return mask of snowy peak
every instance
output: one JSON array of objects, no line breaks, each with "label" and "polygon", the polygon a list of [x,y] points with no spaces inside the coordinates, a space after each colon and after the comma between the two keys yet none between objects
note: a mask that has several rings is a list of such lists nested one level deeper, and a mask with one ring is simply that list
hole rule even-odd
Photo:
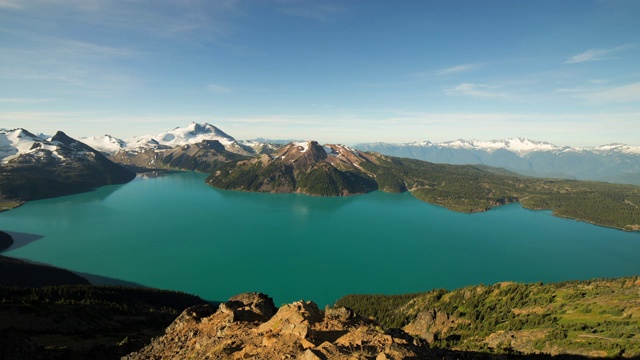
[{"label": "snowy peak", "polygon": [[636,154],[640,154],[640,147],[634,147],[629,145],[618,143],[614,143],[612,144],[608,144],[595,147],[593,151],[604,153],[617,153]]},{"label": "snowy peak", "polygon": [[24,129],[19,128],[10,130],[4,129],[0,129],[0,162],[5,163],[14,158],[33,149],[35,144],[36,148],[40,143],[46,143],[46,141]]},{"label": "snowy peak", "polygon": [[125,148],[127,144],[125,141],[116,138],[107,134],[103,136],[94,136],[90,137],[80,138],[80,141],[94,149],[110,155],[112,155]]},{"label": "snowy peak", "polygon": [[143,146],[142,147],[162,145],[172,147],[198,143],[207,140],[216,140],[224,145],[228,145],[234,143],[235,139],[214,126],[205,122],[201,124],[193,122],[186,127],[182,128],[178,127],[170,131],[155,135],[151,135],[135,137],[127,141],[129,149],[130,148]]},{"label": "snowy peak", "polygon": [[95,150],[83,143],[68,136],[63,132],[59,131],[49,140],[45,140],[23,129],[5,130],[0,130],[0,162],[6,164],[15,159],[24,157],[29,158],[51,158],[57,161],[64,161],[70,157],[82,157],[89,153],[95,153]]}]

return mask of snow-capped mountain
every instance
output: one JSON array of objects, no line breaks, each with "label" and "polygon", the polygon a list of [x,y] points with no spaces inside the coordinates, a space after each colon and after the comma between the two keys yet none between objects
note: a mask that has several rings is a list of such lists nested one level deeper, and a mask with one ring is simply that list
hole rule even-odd
[{"label": "snow-capped mountain", "polygon": [[180,146],[188,144],[195,144],[207,140],[217,140],[226,147],[236,141],[235,139],[213,125],[206,123],[201,124],[193,122],[184,128],[178,127],[172,130],[154,135],[139,136],[126,140],[127,148],[132,148],[138,145],[151,144],[157,144],[167,146],[172,148],[176,146]]},{"label": "snow-capped mountain", "polygon": [[485,141],[475,140],[468,140],[459,139],[454,141],[444,142],[439,144],[435,144],[428,142],[422,142],[427,146],[438,146],[454,148],[474,149],[487,151],[489,152],[501,149],[507,150],[521,155],[525,155],[532,152],[539,151],[557,151],[563,149],[548,142],[535,141],[519,137],[500,140]]},{"label": "snow-capped mountain", "polygon": [[271,152],[275,151],[279,147],[276,145],[263,143],[256,141],[238,141],[218,128],[208,123],[197,123],[193,122],[185,127],[177,127],[172,130],[153,135],[148,135],[138,136],[124,140],[109,135],[80,138],[84,143],[110,156],[114,155],[121,151],[125,151],[131,153],[139,153],[151,149],[155,151],[164,151],[183,146],[198,144],[204,141],[217,141],[224,146],[227,151],[241,155],[252,155],[260,153]]},{"label": "snow-capped mountain", "polygon": [[34,144],[35,143],[42,143],[46,141],[24,129],[18,128],[20,129],[0,129],[0,163],[5,163],[21,154],[30,151]]},{"label": "snow-capped mountain", "polygon": [[503,168],[526,175],[544,177],[573,178],[583,180],[596,180],[640,184],[640,148],[622,144],[612,144],[589,148],[585,147],[580,148],[562,147],[546,142],[532,140],[518,137],[500,140],[485,141],[475,140],[459,140],[436,143],[428,141],[401,144],[375,143],[358,144],[355,147],[361,150],[379,152],[386,155],[411,158],[437,163],[460,164],[480,164]]},{"label": "snow-capped mountain", "polygon": [[112,162],[100,153],[89,146],[68,136],[60,131],[48,140],[43,139],[24,129],[16,129],[10,130],[0,129],[0,198],[11,199],[18,201],[32,200],[75,193],[90,190],[96,187],[109,184],[124,183],[133,179],[135,174]]},{"label": "snow-capped mountain", "polygon": [[602,145],[591,149],[589,148],[579,148],[578,151],[582,150],[587,151],[591,150],[595,152],[610,153],[640,154],[640,147],[635,147],[624,144],[615,143],[613,144]]},{"label": "snow-capped mountain", "polygon": [[80,141],[93,148],[104,153],[112,155],[123,149],[127,147],[127,143],[123,140],[119,139],[107,134],[103,136],[96,136],[80,138]]}]

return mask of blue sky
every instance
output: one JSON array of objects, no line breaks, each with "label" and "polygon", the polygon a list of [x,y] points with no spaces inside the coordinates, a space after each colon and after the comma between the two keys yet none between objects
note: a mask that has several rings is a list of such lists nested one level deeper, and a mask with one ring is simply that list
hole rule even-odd
[{"label": "blue sky", "polygon": [[0,128],[23,127],[34,132],[52,133],[59,129],[74,137],[109,134],[122,138],[165,131],[192,121],[212,123],[236,138],[314,139],[333,143],[439,141],[461,138],[486,140],[520,136],[562,145],[589,146],[619,142],[640,146],[640,0],[587,1],[448,1],[174,0],[0,0]]}]

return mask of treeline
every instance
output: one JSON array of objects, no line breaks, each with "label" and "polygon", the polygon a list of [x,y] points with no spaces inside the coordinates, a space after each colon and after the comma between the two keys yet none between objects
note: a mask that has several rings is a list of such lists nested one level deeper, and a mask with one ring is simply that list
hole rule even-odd
[{"label": "treeline", "polygon": [[0,355],[0,359],[117,359],[148,344],[152,338],[162,335],[164,331],[183,310],[194,305],[205,304],[204,300],[196,296],[178,292],[152,289],[110,286],[68,285],[33,288],[0,286]]},{"label": "treeline", "polygon": [[40,287],[50,285],[88,285],[89,281],[82,277],[68,270],[45,265],[31,263],[21,260],[3,256],[0,256],[0,286]]},{"label": "treeline", "polygon": [[[638,296],[640,292],[640,277],[617,279],[563,282],[554,284],[531,284],[503,283],[487,286],[474,286],[452,291],[436,290],[420,294],[396,295],[348,295],[337,301],[336,306],[349,307],[362,316],[376,318],[383,326],[391,328],[404,326],[406,330],[428,339],[433,346],[479,351],[509,352],[514,349],[521,352],[542,352],[561,349],[569,353],[605,352],[611,356],[640,356],[640,336],[636,335],[640,324]],[[528,339],[524,344],[517,341],[518,336]],[[497,344],[495,338],[501,339]]]},{"label": "treeline", "polygon": [[197,296],[181,292],[148,288],[140,288],[119,286],[69,285],[61,286],[47,286],[38,288],[28,287],[0,286],[0,300],[5,304],[39,305],[46,304],[63,304],[102,305],[110,308],[117,309],[131,313],[144,312],[167,312],[175,314],[190,306],[207,303]]}]

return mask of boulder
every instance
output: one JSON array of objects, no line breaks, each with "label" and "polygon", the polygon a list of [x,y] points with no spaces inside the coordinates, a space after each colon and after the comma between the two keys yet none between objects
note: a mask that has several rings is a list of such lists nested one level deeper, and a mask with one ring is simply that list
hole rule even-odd
[{"label": "boulder", "polygon": [[271,331],[286,334],[292,334],[302,338],[306,338],[308,334],[311,325],[322,321],[324,317],[322,313],[314,302],[310,301],[298,301],[293,303],[282,306],[274,316],[267,322],[258,327],[258,332],[266,332]]}]

